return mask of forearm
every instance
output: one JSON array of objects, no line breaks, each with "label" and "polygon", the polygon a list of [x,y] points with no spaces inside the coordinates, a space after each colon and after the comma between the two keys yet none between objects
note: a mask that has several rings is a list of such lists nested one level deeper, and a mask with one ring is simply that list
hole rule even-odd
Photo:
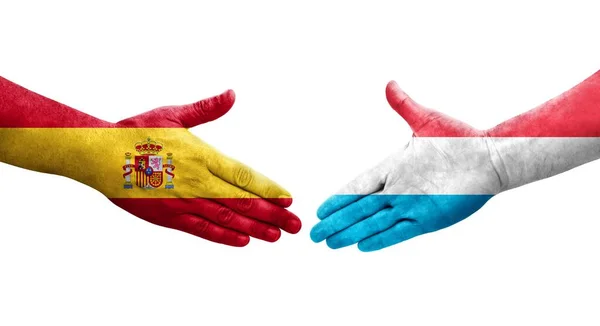
[{"label": "forearm", "polygon": [[65,131],[77,128],[107,128],[113,125],[103,121],[37,94],[0,77],[0,161],[9,164],[37,171],[64,175],[68,169],[68,157],[76,156],[85,151],[85,144],[90,142],[90,139],[74,139]]},{"label": "forearm", "polygon": [[511,119],[487,131],[491,141],[490,149],[493,159],[504,185],[504,190],[513,188],[558,174],[583,164],[600,158],[600,71],[568,91],[532,110]]}]

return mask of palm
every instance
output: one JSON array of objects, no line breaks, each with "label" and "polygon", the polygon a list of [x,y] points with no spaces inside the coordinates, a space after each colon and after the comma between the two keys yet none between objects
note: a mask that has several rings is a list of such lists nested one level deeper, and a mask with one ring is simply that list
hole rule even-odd
[{"label": "palm", "polygon": [[378,250],[421,234],[438,230],[456,223],[472,214],[503,188],[491,158],[489,144],[483,132],[450,117],[418,105],[392,83],[387,88],[388,102],[407,120],[414,132],[413,138],[402,149],[351,182],[321,206],[317,214],[322,221],[313,228],[310,236],[317,242],[327,239],[328,245],[334,249],[358,243],[360,249],[366,251]]}]

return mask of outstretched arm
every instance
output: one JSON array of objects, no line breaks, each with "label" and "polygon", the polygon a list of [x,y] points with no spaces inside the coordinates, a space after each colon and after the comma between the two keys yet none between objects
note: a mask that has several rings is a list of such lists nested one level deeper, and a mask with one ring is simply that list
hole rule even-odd
[{"label": "outstretched arm", "polygon": [[0,76],[0,128],[66,128],[89,127],[105,128],[113,126],[113,124],[101,120],[30,91]]},{"label": "outstretched arm", "polygon": [[502,176],[505,189],[510,189],[558,174],[580,165],[600,158],[600,70],[568,91],[536,108],[504,122],[486,131],[487,135],[493,140],[493,148],[497,151],[492,156],[503,173]]},{"label": "outstretched arm", "polygon": [[397,152],[344,187],[320,206],[317,215],[321,220],[311,231],[311,238],[316,242],[327,240],[328,246],[335,249],[358,243],[359,250],[368,251],[378,250],[418,236],[450,226],[473,214],[497,193],[557,174],[600,157],[600,71],[569,91],[537,108],[505,122],[489,130],[481,130],[415,102],[392,81],[386,87],[386,95],[391,107],[406,120],[413,131],[412,139]]},{"label": "outstretched arm", "polygon": [[143,219],[159,225],[183,231],[213,241],[235,246],[244,246],[253,237],[273,242],[280,238],[280,229],[296,234],[301,226],[300,220],[286,209],[292,201],[289,193],[277,184],[246,166],[222,154],[190,133],[187,129],[216,119],[228,112],[236,99],[233,91],[188,105],[162,107],[116,123],[112,123],[100,120],[30,91],[0,77],[0,161],[27,169],[69,177],[95,188],[109,198],[114,204]]}]

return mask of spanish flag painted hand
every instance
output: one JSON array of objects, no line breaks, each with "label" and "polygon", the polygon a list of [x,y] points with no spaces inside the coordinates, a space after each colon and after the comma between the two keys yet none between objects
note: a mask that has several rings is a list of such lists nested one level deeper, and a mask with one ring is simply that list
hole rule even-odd
[{"label": "spanish flag painted hand", "polygon": [[116,123],[105,122],[34,93],[0,77],[0,161],[31,170],[65,176],[89,185],[104,194],[116,205],[138,217],[155,224],[183,231],[216,242],[233,246],[246,246],[251,237],[273,242],[279,239],[282,229],[290,233],[297,233],[301,227],[300,219],[286,209],[293,202],[290,194],[279,185],[241,163],[224,155],[189,132],[189,128],[217,119],[229,111],[235,101],[235,93],[230,90],[220,95],[188,105],[162,107]]}]

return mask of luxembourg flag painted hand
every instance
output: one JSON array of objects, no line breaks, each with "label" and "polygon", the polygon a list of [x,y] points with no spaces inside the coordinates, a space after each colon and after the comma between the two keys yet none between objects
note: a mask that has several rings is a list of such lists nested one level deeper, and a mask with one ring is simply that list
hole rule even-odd
[{"label": "luxembourg flag painted hand", "polygon": [[358,243],[359,250],[370,251],[381,249],[422,234],[449,226],[471,215],[502,189],[502,182],[490,156],[489,143],[483,132],[452,118],[417,104],[400,89],[395,82],[390,82],[386,90],[388,102],[408,123],[415,135],[402,149],[351,182],[320,206],[316,215],[322,220],[311,230],[311,237],[316,243],[327,239],[328,246],[335,249]]},{"label": "luxembourg flag painted hand", "polygon": [[489,130],[479,130],[446,115],[418,104],[402,91],[395,82],[390,82],[386,89],[387,100],[391,106],[410,126],[414,133],[410,141],[399,151],[355,179],[323,203],[316,213],[320,221],[310,232],[313,242],[326,241],[330,248],[336,249],[357,243],[360,251],[375,251],[430,232],[450,226],[472,215],[492,197],[500,192],[560,173],[598,158],[600,153],[600,73],[596,74],[569,91],[537,108],[505,122]]}]

